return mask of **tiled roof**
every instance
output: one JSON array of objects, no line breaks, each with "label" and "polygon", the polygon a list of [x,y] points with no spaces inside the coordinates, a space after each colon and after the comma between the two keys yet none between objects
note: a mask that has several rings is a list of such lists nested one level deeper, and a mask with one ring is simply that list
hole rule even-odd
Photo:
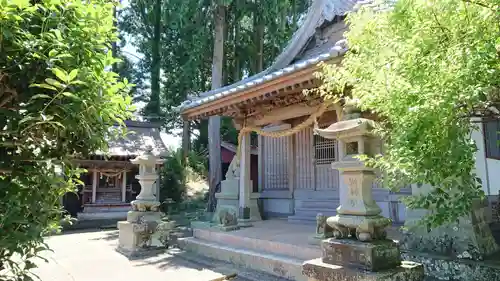
[{"label": "tiled roof", "polygon": [[291,39],[280,55],[276,59],[270,67],[262,72],[233,84],[201,94],[199,97],[186,101],[177,108],[181,111],[191,108],[234,94],[243,90],[266,82],[282,76],[308,67],[335,57],[342,56],[347,50],[347,45],[344,40],[339,41],[335,46],[328,51],[311,58],[303,60],[290,65],[293,60],[303,49],[307,44],[310,39],[315,33],[317,28],[321,27],[326,22],[330,22],[337,16],[342,16],[353,9],[360,0],[315,0],[309,9],[304,21],[299,29],[293,35]]},{"label": "tiled roof", "polygon": [[153,149],[152,151],[154,155],[160,156],[167,152],[167,149],[160,136],[160,127],[156,124],[148,122],[130,121],[125,121],[128,131],[125,137],[109,141],[108,144],[108,149],[107,153],[100,151],[96,152],[96,155],[121,156],[136,156],[144,154],[147,150],[149,146]]}]

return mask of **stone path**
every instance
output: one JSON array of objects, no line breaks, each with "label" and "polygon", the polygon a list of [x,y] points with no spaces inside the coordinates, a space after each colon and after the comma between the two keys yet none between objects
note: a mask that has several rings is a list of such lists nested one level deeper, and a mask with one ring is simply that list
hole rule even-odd
[{"label": "stone path", "polygon": [[[46,241],[54,252],[45,252],[44,257],[48,259],[48,264],[42,261],[38,262],[39,268],[34,272],[44,281],[133,281],[152,280],[207,281],[222,277],[227,273],[227,268],[223,269],[203,265],[173,256],[166,253],[157,256],[136,260],[129,260],[115,251],[118,235],[116,230],[110,231],[101,231],[72,233],[48,237]],[[241,277],[237,279],[242,281]]]}]

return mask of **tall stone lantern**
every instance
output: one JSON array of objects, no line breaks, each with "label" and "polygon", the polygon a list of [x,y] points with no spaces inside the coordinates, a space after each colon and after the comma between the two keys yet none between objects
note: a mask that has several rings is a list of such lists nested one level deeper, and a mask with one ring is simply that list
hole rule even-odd
[{"label": "tall stone lantern", "polygon": [[337,139],[339,148],[339,160],[332,163],[332,168],[338,170],[345,186],[341,185],[340,196],[340,205],[337,209],[337,215],[326,219],[326,228],[334,238],[321,241],[322,254],[321,258],[304,262],[303,273],[307,276],[309,281],[338,281],[342,280],[363,281],[383,281],[399,280],[412,281],[423,280],[424,275],[422,265],[410,262],[401,262],[399,246],[395,241],[386,239],[386,233],[385,228],[391,224],[391,220],[382,216],[380,208],[373,199],[372,188],[376,175],[373,169],[365,166],[356,156],[363,155],[374,156],[380,152],[380,142],[372,132],[375,125],[373,120],[362,118],[360,112],[351,107],[346,107],[343,119],[325,129],[315,129],[316,133],[328,139]]},{"label": "tall stone lantern", "polygon": [[171,222],[162,223],[161,218],[161,213],[159,210],[160,203],[154,194],[156,182],[159,178],[158,172],[156,166],[162,163],[161,159],[155,156],[152,152],[152,148],[148,148],[145,154],[138,156],[130,162],[139,165],[139,172],[136,176],[141,186],[141,191],[134,201],[131,202],[132,210],[127,213],[127,220],[118,222],[119,236],[119,244],[117,250],[121,253],[127,256],[136,256],[140,255],[144,252],[157,248],[163,248],[162,233],[174,227]]},{"label": "tall stone lantern", "polygon": [[327,219],[327,224],[333,228],[333,236],[336,238],[347,238],[351,235],[360,241],[369,242],[367,241],[385,239],[386,235],[385,228],[391,224],[391,220],[380,215],[382,211],[373,199],[372,192],[372,187],[376,177],[375,172],[372,168],[367,167],[356,157],[360,155],[374,156],[380,152],[379,141],[371,132],[375,124],[373,120],[363,118],[351,108],[346,110],[346,115],[343,121],[335,123],[325,129],[315,129],[316,133],[328,139],[337,139],[339,146],[339,160],[332,163],[332,168],[338,170],[347,188],[340,196],[340,205],[337,209],[337,216],[331,217]]}]

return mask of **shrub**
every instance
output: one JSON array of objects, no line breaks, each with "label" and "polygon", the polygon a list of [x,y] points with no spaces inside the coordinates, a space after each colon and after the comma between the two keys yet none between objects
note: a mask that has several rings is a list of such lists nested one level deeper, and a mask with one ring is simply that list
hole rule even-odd
[{"label": "shrub", "polygon": [[61,196],[67,192],[75,190],[80,170],[74,168],[71,161],[72,157],[89,155],[97,150],[105,150],[108,139],[117,133],[109,130],[116,123],[123,125],[123,119],[129,118],[128,84],[117,80],[117,75],[109,71],[111,64],[115,62],[111,55],[110,43],[117,38],[113,28],[113,4],[103,0],[75,1],[63,0],[31,1],[0,1],[0,125],[2,129],[0,143],[0,249],[0,280],[31,280],[33,276],[28,272],[36,265],[29,260],[48,248],[43,242],[43,235],[58,229],[62,214],[60,203]]}]

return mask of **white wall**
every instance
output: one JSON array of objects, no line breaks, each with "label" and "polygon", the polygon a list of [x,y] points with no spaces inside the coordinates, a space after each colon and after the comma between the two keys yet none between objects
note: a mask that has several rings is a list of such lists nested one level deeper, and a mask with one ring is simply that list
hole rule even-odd
[{"label": "white wall", "polygon": [[497,196],[500,192],[500,160],[492,159],[487,159],[488,182],[489,184],[490,193],[486,195],[492,195]]},{"label": "white wall", "polygon": [[[477,128],[472,133],[472,139],[474,140],[478,150],[476,153],[476,172],[479,178],[481,178],[482,182],[483,189],[486,195],[495,196],[499,194],[500,190],[500,160],[486,158],[485,143],[485,139],[484,129],[482,125],[478,122]],[[474,119],[472,121],[480,121]]]}]

